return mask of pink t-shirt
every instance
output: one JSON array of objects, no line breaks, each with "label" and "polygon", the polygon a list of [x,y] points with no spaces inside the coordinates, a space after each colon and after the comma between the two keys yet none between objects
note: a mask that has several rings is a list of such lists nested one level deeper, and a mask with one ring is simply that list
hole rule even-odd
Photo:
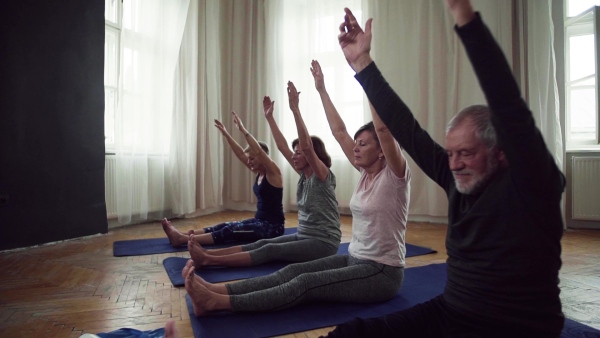
[{"label": "pink t-shirt", "polygon": [[387,165],[375,176],[373,181],[367,186],[367,172],[361,169],[361,177],[350,201],[350,207],[353,219],[352,230],[352,238],[349,248],[349,254],[356,258],[370,260],[392,266],[403,267],[405,263],[405,234],[409,202],[411,173],[407,164],[404,178],[397,177]]}]

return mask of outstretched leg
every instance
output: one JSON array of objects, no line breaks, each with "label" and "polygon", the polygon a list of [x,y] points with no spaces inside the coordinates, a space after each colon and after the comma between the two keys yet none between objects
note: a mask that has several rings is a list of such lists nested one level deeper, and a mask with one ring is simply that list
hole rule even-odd
[{"label": "outstretched leg", "polygon": [[191,229],[188,233],[190,236],[194,236],[194,240],[199,244],[204,245],[210,245],[215,244],[215,242],[212,234],[211,233],[197,234],[193,234]]},{"label": "outstretched leg", "polygon": [[211,255],[208,251],[203,249],[195,240],[194,235],[190,235],[188,243],[188,250],[195,266],[199,268],[203,266],[222,265],[227,266],[252,266],[252,261],[249,252],[240,252],[231,254],[216,256]]},{"label": "outstretched leg", "polygon": [[204,234],[207,232],[203,229],[191,229],[188,231],[188,235],[190,234],[201,235],[199,234]]}]

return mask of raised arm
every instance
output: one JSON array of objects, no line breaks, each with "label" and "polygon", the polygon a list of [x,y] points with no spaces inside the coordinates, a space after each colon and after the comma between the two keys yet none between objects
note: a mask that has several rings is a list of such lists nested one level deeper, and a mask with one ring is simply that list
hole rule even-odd
[{"label": "raised arm", "polygon": [[270,96],[265,96],[263,100],[263,106],[264,114],[269,126],[277,147],[282,154],[291,166],[294,168],[292,158],[293,152],[290,148],[285,137],[280,130],[273,116],[274,106],[274,101],[271,101]]},{"label": "raised arm", "polygon": [[250,148],[265,168],[267,177],[268,177],[271,184],[275,186],[282,186],[282,177],[280,169],[277,165],[265,152],[260,145],[256,139],[247,131],[238,115],[232,111],[234,122],[236,126],[245,137],[245,138],[248,143]]},{"label": "raised arm", "polygon": [[244,150],[233,138],[228,132],[224,125],[218,120],[214,118],[215,127],[220,131],[227,141],[228,144],[235,155],[248,169],[251,169],[249,163],[248,165],[248,160],[244,152]]},{"label": "raised arm", "polygon": [[298,133],[299,146],[308,163],[315,174],[321,181],[325,181],[329,173],[329,169],[318,157],[314,150],[312,141],[299,110],[299,93],[292,82],[290,81],[287,89],[290,108],[292,110],[296,124]]},{"label": "raised arm", "polygon": [[336,140],[340,145],[344,153],[352,165],[358,170],[360,169],[353,164],[355,158],[353,149],[355,145],[353,139],[347,130],[344,122],[333,104],[325,87],[322,70],[318,61],[313,60],[311,64],[311,72],[314,78],[316,88],[320,96],[331,131]]},{"label": "raised arm", "polygon": [[421,128],[408,107],[386,81],[373,61],[369,54],[372,34],[371,29],[372,18],[367,21],[364,32],[349,9],[345,8],[344,22],[340,23],[338,39],[343,52],[349,64],[357,73],[355,77],[363,88],[370,102],[389,131],[402,147],[425,173],[444,189],[448,189],[454,185],[454,179],[448,165],[448,159],[445,149],[435,142],[427,132]]},{"label": "raised arm", "polygon": [[385,124],[383,123],[372,104],[369,101],[369,104],[375,129],[378,139],[386,160],[387,164],[395,175],[400,178],[404,178],[406,167],[406,160],[399,145],[394,138]]},{"label": "raised arm", "polygon": [[551,195],[560,200],[564,186],[564,176],[556,165],[554,157],[549,151],[539,130],[535,125],[534,117],[522,96],[509,64],[502,50],[493,36],[478,14],[473,11],[470,0],[446,0],[449,10],[456,22],[455,30],[461,40],[486,99],[491,113],[491,120],[496,132],[499,147],[506,156],[513,178],[523,190],[527,190],[541,197],[546,198]]}]

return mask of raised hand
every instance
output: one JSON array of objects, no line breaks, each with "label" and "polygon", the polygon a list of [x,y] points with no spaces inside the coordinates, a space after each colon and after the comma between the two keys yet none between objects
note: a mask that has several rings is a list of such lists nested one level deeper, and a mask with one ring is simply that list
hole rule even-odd
[{"label": "raised hand", "polygon": [[459,27],[467,23],[473,19],[475,15],[470,0],[445,0],[446,4],[450,13],[451,13],[456,23]]},{"label": "raised hand", "polygon": [[316,90],[320,92],[320,91],[325,90],[324,78],[320,65],[317,60],[312,60],[311,65],[311,72],[314,78]]},{"label": "raised hand", "polygon": [[233,116],[234,122],[237,128],[243,133],[247,132],[241,120],[237,114],[233,111],[232,110],[232,114]]},{"label": "raised hand", "polygon": [[265,96],[263,99],[263,109],[265,117],[268,118],[272,117],[274,109],[274,101],[271,101],[271,100],[269,96]]},{"label": "raised hand", "polygon": [[471,7],[470,0],[445,0],[447,6],[450,11],[457,9],[458,7],[467,6]]},{"label": "raised hand", "polygon": [[367,20],[365,27],[365,31],[363,31],[353,14],[348,8],[344,8],[345,13],[344,22],[340,24],[339,28],[340,32],[338,36],[338,40],[346,59],[350,65],[357,73],[359,72],[372,62],[370,55],[371,43],[372,36],[371,29],[372,19]]},{"label": "raised hand", "polygon": [[294,113],[299,112],[299,98],[300,92],[298,92],[294,85],[290,80],[288,83],[287,92],[288,92],[289,104],[290,108]]},{"label": "raised hand", "polygon": [[228,134],[226,127],[220,121],[216,119],[214,119],[215,127],[224,135]]}]

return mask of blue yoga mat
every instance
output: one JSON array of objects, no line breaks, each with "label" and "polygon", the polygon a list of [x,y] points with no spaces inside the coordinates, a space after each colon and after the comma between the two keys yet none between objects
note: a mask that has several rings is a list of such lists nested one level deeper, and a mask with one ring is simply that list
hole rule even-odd
[{"label": "blue yoga mat", "polygon": [[584,337],[589,338],[600,338],[600,330],[591,327],[586,325],[567,318],[563,329],[561,333],[561,338],[580,338]]},{"label": "blue yoga mat", "polygon": [[[399,293],[391,300],[383,303],[361,304],[344,304],[340,303],[308,304],[276,312],[246,313],[218,312],[205,317],[198,318],[194,314],[190,298],[186,294],[186,301],[195,338],[214,337],[268,337],[332,326],[345,322],[357,317],[362,318],[370,318],[382,316],[405,309],[430,299],[442,293],[446,279],[446,264],[433,264],[425,266],[405,269],[404,283]],[[585,337],[600,337],[600,331],[570,319],[566,319],[564,328],[560,337],[566,338]]]},{"label": "blue yoga mat", "polygon": [[404,283],[399,293],[391,300],[383,303],[361,304],[330,303],[301,305],[296,307],[276,312],[246,313],[218,312],[205,317],[195,317],[189,296],[186,297],[190,319],[195,337],[264,337],[281,335],[336,325],[357,317],[368,318],[381,316],[410,307],[434,297],[442,292],[445,284],[446,276],[446,264],[435,264],[426,266],[405,269]]},{"label": "blue yoga mat", "polygon": [[[204,267],[196,271],[197,274],[210,283],[214,283],[242,279],[266,275],[275,272],[291,263],[288,262],[281,262],[277,261],[261,265],[249,267],[226,267],[220,266]],[[163,265],[173,285],[176,286],[184,286],[184,280],[181,274],[184,267],[189,258],[175,257],[168,257],[163,260]],[[409,244],[406,244],[406,257],[422,255],[437,252],[432,249]],[[349,243],[341,243],[337,254],[347,254]]]},{"label": "blue yoga mat", "polygon": [[[113,256],[117,257],[126,256],[132,256],[178,252],[187,251],[187,245],[183,245],[178,247],[173,247],[166,236],[162,238],[141,239],[133,240],[115,241],[113,244]],[[229,243],[210,245],[203,246],[210,249],[228,247],[236,245],[244,244],[244,242],[227,242]],[[297,232],[297,227],[292,228],[286,228],[283,234],[292,234]]]}]

